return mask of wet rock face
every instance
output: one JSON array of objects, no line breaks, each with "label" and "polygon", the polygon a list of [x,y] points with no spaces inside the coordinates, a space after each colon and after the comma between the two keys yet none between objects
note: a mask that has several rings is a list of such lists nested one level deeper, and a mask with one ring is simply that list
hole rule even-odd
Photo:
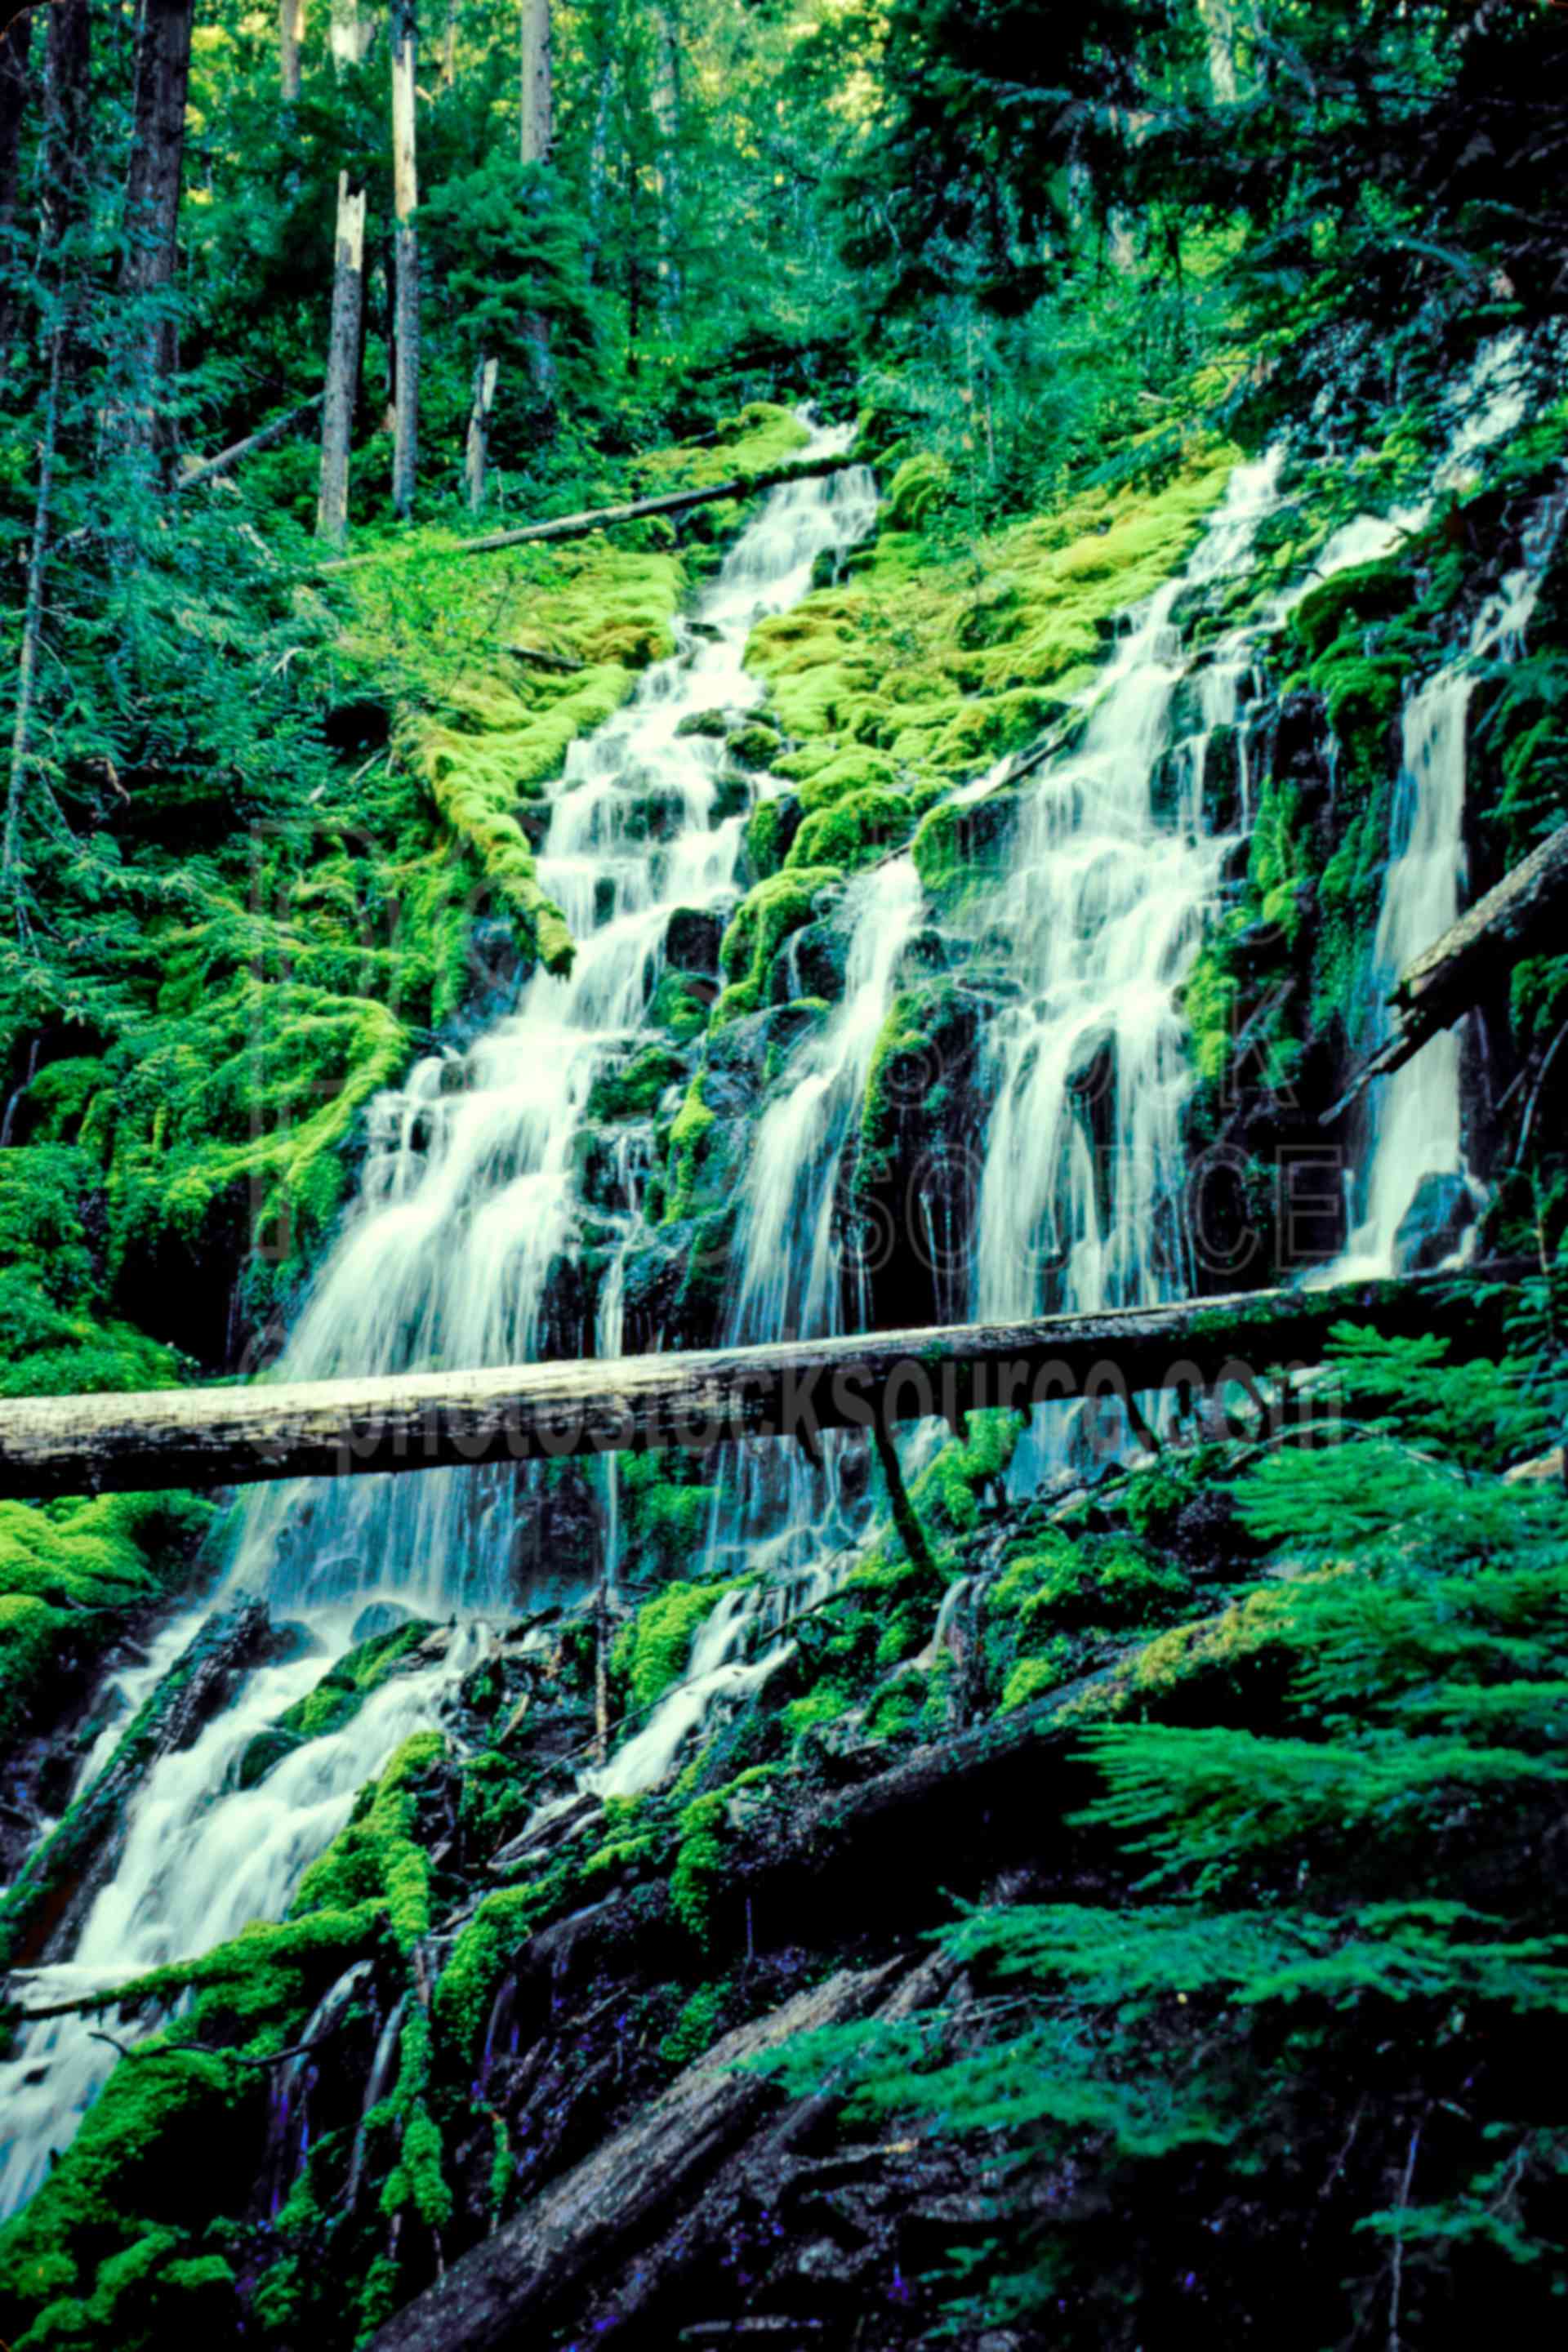
[{"label": "wet rock face", "polygon": [[1394,1269],[1396,1274],[1414,1273],[1439,1266],[1458,1250],[1476,1218],[1476,1202],[1463,1176],[1456,1171],[1430,1173],[1424,1178],[1396,1233],[1394,1250]]},{"label": "wet rock face", "polygon": [[710,910],[682,908],[674,912],[667,928],[665,948],[667,965],[676,970],[706,976],[717,975],[719,968],[719,951],[723,930],[722,916]]}]

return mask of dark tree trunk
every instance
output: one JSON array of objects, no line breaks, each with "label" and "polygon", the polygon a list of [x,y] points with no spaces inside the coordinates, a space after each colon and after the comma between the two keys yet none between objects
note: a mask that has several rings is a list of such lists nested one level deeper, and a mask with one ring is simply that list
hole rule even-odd
[{"label": "dark tree trunk", "polygon": [[32,17],[27,14],[18,18],[0,40],[0,372],[6,366],[16,329],[17,305],[14,289],[16,257],[11,247],[15,229],[21,135],[31,88],[29,69],[32,40]]},{"label": "dark tree trunk", "polygon": [[132,326],[132,389],[123,417],[123,431],[133,446],[164,446],[172,439],[158,395],[173,378],[177,363],[177,333],[170,299],[176,273],[178,219],[182,183],[194,0],[146,0],[138,47],[133,139],[124,216],[126,246],[120,289],[142,310]]},{"label": "dark tree trunk", "polygon": [[89,189],[87,147],[89,49],[89,0],[58,0],[49,14],[46,49],[45,125],[39,172],[44,325],[47,352],[47,383],[40,430],[34,525],[28,557],[3,839],[0,843],[0,882],[8,891],[19,885],[24,863],[24,826],[33,795],[32,719],[43,616],[62,404],[74,372],[75,342],[69,252],[62,254],[62,243],[86,214]]}]

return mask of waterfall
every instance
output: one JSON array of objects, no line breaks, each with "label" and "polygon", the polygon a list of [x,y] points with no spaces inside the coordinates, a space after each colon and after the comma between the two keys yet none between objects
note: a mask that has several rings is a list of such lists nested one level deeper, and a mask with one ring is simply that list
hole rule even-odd
[{"label": "waterfall", "polygon": [[[288,1345],[281,1372],[298,1380],[522,1361],[546,1352],[585,1353],[587,1332],[550,1349],[560,1267],[580,1251],[575,1150],[598,1073],[655,1034],[645,1012],[662,969],[665,929],[678,908],[723,910],[736,899],[742,817],[715,819],[723,749],[680,722],[700,712],[752,708],[763,692],[742,659],[753,625],[805,593],[818,553],[853,544],[873,522],[877,492],[868,471],[858,467],[775,490],[678,634],[677,655],[649,670],[622,713],[572,750],[554,795],[538,870],[580,942],[571,981],[533,976],[512,1013],[467,1049],[428,1056],[373,1105],[362,1188]],[[252,1491],[244,1505],[229,1582],[261,1593],[300,1624],[302,1654],[257,1672],[187,1750],[160,1759],[132,1804],[121,1865],[95,1901],[69,1961],[34,1973],[28,1998],[37,2007],[205,1951],[255,1919],[281,1916],[307,1868],[347,1821],[357,1792],[411,1732],[429,1727],[494,1637],[482,1617],[516,1608],[516,1529],[527,1521],[525,1471],[481,1469],[309,1482]],[[26,2201],[107,2077],[114,2055],[75,2017],[37,2022],[0,2072],[0,2211]],[[235,1786],[244,1750],[350,1648],[364,1603],[377,1596],[462,1621],[426,1666],[387,1682],[338,1733],[307,1741],[247,1790]],[[205,1612],[173,1624],[122,1695],[139,1700],[187,1645]],[[614,1264],[596,1320],[601,1345],[619,1347],[620,1309]],[[852,427],[814,432],[809,456],[842,454]],[[635,1169],[623,1159],[626,1238],[636,1229]],[[111,1728],[89,1759],[99,1769],[115,1744]]]},{"label": "waterfall", "polygon": [[[1452,926],[1460,913],[1466,878],[1465,820],[1469,707],[1485,663],[1494,655],[1519,656],[1562,520],[1563,495],[1554,493],[1540,503],[1526,530],[1523,561],[1478,614],[1465,652],[1415,693],[1404,708],[1390,851],[1368,982],[1375,1010],[1369,1050],[1384,1042],[1389,1033],[1389,998],[1403,971]],[[1420,1251],[1460,1246],[1481,1199],[1481,1189],[1466,1163],[1462,1134],[1461,1024],[1440,1032],[1399,1069],[1373,1083],[1369,1101],[1369,1133],[1355,1194],[1362,1212],[1347,1245],[1342,1272],[1387,1275]]]},{"label": "waterfall", "polygon": [[[869,473],[858,468],[779,489],[737,543],[691,622],[678,625],[679,653],[649,671],[624,711],[570,750],[539,859],[539,880],[565,913],[579,950],[568,982],[538,971],[513,1012],[468,1049],[420,1062],[403,1088],[376,1102],[361,1195],[289,1342],[282,1370],[301,1380],[533,1360],[542,1354],[585,1354],[591,1335],[577,1323],[560,1332],[559,1267],[578,1253],[577,1147],[595,1076],[637,1044],[677,908],[723,909],[734,901],[743,815],[714,823],[723,746],[680,725],[701,712],[753,708],[763,689],[742,667],[745,644],[757,621],[800,600],[818,553],[854,543],[872,523],[877,498]],[[312,1482],[263,1491],[248,1504],[237,1575],[289,1604],[317,1595],[388,1588],[414,1606],[505,1607],[516,1590],[517,1472],[502,1469]],[[851,427],[816,433],[808,455],[842,454]],[[599,1338],[619,1344],[614,1295],[602,1314]]]}]

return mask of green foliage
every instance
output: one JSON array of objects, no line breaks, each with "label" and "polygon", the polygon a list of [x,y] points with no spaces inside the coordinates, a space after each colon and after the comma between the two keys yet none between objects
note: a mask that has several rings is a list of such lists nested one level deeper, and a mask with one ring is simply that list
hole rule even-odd
[{"label": "green foliage", "polygon": [[[612,1654],[612,1670],[626,1682],[630,1707],[639,1715],[651,1708],[670,1686],[685,1675],[694,1638],[720,1598],[732,1586],[721,1580],[706,1582],[675,1581],[644,1603],[617,1636]],[[705,1510],[709,1493],[706,1489],[675,1490],[700,1498]]]}]

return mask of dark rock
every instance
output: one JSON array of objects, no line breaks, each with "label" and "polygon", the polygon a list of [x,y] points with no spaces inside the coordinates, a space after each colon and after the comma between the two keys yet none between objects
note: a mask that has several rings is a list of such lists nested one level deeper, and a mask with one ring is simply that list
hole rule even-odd
[{"label": "dark rock", "polygon": [[1398,1228],[1394,1244],[1394,1272],[1400,1276],[1438,1266],[1454,1255],[1476,1218],[1476,1203],[1466,1179],[1457,1171],[1432,1172],[1424,1177]]},{"label": "dark rock", "polygon": [[1236,833],[1243,822],[1243,748],[1241,730],[1234,725],[1215,728],[1208,737],[1202,754],[1202,811],[1205,830],[1213,835]]},{"label": "dark rock", "polygon": [[351,1629],[350,1644],[353,1647],[414,1621],[416,1612],[395,1601],[384,1600],[373,1602],[361,1612]]},{"label": "dark rock", "polygon": [[806,925],[791,934],[780,946],[770,967],[766,992],[771,1002],[780,1005],[803,997],[836,1002],[842,996],[849,942],[844,931],[833,921],[820,920]]},{"label": "dark rock", "polygon": [[666,930],[665,950],[667,964],[677,970],[706,975],[716,975],[719,968],[719,951],[724,926],[721,916],[710,910],[680,908],[672,914]]},{"label": "dark rock", "polygon": [[238,1767],[237,1786],[243,1791],[253,1788],[285,1758],[305,1744],[300,1735],[275,1727],[255,1736],[243,1751]]}]

